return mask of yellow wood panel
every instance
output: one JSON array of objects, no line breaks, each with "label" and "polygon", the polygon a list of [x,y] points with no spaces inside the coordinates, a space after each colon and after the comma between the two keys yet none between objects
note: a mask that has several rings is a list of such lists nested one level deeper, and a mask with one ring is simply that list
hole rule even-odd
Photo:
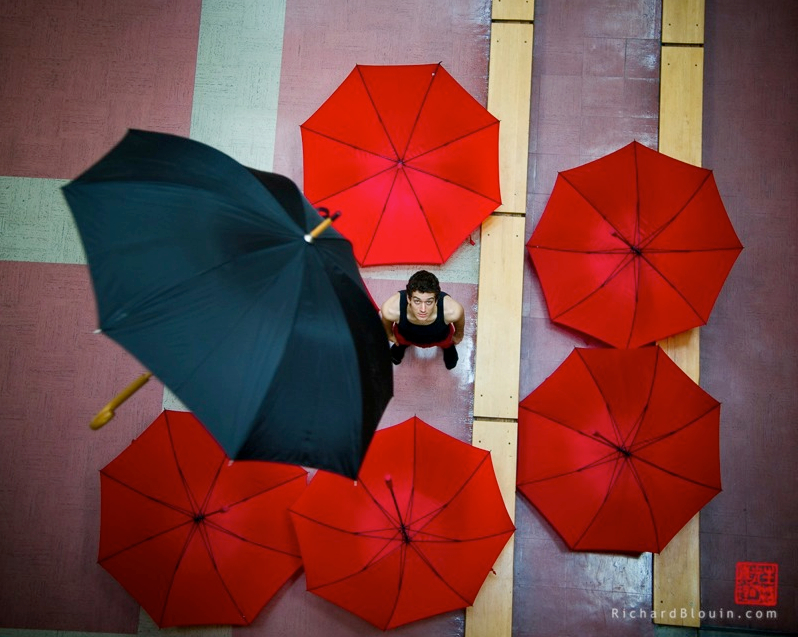
[{"label": "yellow wood panel", "polygon": [[517,418],[519,396],[521,322],[523,283],[524,236],[525,216],[499,215],[493,214],[482,224],[479,279],[474,394],[474,418]]},{"label": "yellow wood panel", "polygon": [[[512,632],[512,609],[514,550],[514,539],[511,538],[500,555],[482,587],[473,606],[466,610],[465,637],[509,637]],[[474,420],[472,440],[475,446],[491,451],[491,456],[498,482],[510,516],[514,521],[515,515],[515,493],[517,450],[517,423],[513,422],[482,420]]]},{"label": "yellow wood panel", "polygon": [[659,555],[654,555],[653,572],[653,608],[656,612],[655,623],[684,626],[699,626],[700,596],[699,522],[699,515],[696,515],[671,541]]},{"label": "yellow wood panel", "polygon": [[700,332],[699,328],[695,328],[660,341],[659,344],[670,357],[694,382],[698,383],[700,379],[699,361],[700,357]]},{"label": "yellow wood panel", "polygon": [[502,204],[497,211],[525,214],[526,200],[532,65],[533,25],[529,23],[493,23],[491,30],[488,94],[488,110],[500,120],[500,175]]},{"label": "yellow wood panel", "polygon": [[703,76],[704,56],[702,47],[662,47],[660,101],[659,150],[668,155],[695,165],[701,165],[701,150],[703,91]]},{"label": "yellow wood panel", "polygon": [[[657,612],[655,623],[671,625],[699,626],[698,612],[700,608],[699,516],[696,515],[671,541],[660,555],[655,555],[653,565],[653,607]],[[670,357],[694,382],[698,383],[700,374],[700,329],[696,328],[660,341],[659,344]]]},{"label": "yellow wood panel", "polygon": [[516,421],[502,421],[479,419],[475,419],[473,425],[472,444],[479,448],[489,450],[499,486],[511,519],[515,519],[517,447],[518,426]]},{"label": "yellow wood panel", "polygon": [[[675,47],[663,45],[662,49],[661,70],[659,150],[672,157],[700,166],[702,158],[703,75],[703,47]],[[653,606],[657,613],[654,622],[660,624],[687,626],[699,626],[700,595],[699,516],[696,515],[671,541],[661,554],[653,557]],[[697,383],[700,375],[700,331],[696,328],[663,340],[659,343],[667,354]],[[680,41],[689,42],[684,33],[691,20],[700,22],[701,40],[703,40],[703,0],[699,12],[693,0],[663,0],[663,41],[666,40],[665,29],[681,23]]]},{"label": "yellow wood panel", "polygon": [[535,4],[534,0],[493,0],[492,5],[492,20],[509,20],[526,21],[530,22],[534,20],[534,12]]},{"label": "yellow wood panel", "polygon": [[465,637],[510,637],[512,633],[512,605],[513,583],[514,553],[514,535],[508,541],[493,568],[495,572],[489,573],[472,607],[467,607],[465,619]]},{"label": "yellow wood panel", "polygon": [[700,44],[704,43],[704,26],[705,0],[662,0],[662,43]]}]

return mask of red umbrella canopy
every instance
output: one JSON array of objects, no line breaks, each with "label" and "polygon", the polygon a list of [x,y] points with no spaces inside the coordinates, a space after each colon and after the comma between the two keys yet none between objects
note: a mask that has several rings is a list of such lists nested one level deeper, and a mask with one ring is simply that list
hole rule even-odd
[{"label": "red umbrella canopy", "polygon": [[614,153],[558,175],[551,197],[527,245],[541,284],[552,320],[593,336],[616,347],[638,347],[706,323],[721,288],[742,247],[729,220],[711,171],[682,162],[633,142]]},{"label": "red umbrella canopy", "polygon": [[302,565],[296,540],[287,509],[306,488],[307,472],[298,466],[254,461],[231,461],[195,417],[187,412],[164,411],[124,452],[101,470],[101,525],[99,562],[136,599],[160,627],[217,624],[248,625],[267,602]]},{"label": "red umbrella canopy", "polygon": [[374,66],[357,65],[348,77],[301,127],[304,157],[304,192],[313,205],[343,212],[335,227],[352,242],[356,258],[361,265],[406,264],[442,264],[499,203],[498,121],[438,64],[420,65]]},{"label": "red umbrella canopy", "polygon": [[383,630],[472,604],[479,590],[514,529],[501,496],[489,453],[442,433],[415,417],[403,423],[378,431],[372,441],[356,482],[335,474],[319,471],[291,510],[304,561],[308,590],[362,617]]},{"label": "red umbrella canopy", "polygon": [[719,403],[699,387],[658,346],[629,350],[607,349],[575,349],[562,365],[520,404],[517,485],[520,492],[542,513],[571,549],[632,553],[661,551],[675,535],[721,488],[719,460]]}]

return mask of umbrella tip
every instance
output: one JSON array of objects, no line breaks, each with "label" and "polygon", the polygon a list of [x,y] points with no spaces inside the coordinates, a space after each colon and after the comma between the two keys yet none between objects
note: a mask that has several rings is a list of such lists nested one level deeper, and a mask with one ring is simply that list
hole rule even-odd
[{"label": "umbrella tip", "polygon": [[386,485],[390,488],[394,487],[393,486],[392,478],[391,474],[385,474],[384,478]]},{"label": "umbrella tip", "polygon": [[93,331],[94,334],[98,334],[102,333],[102,329],[100,328],[98,328]]}]

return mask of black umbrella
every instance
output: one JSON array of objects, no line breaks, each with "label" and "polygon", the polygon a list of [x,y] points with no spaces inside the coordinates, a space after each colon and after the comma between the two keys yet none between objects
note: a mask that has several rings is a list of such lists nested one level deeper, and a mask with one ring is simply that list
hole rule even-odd
[{"label": "black umbrella", "polygon": [[331,227],[315,238],[310,234],[323,220],[292,181],[283,176],[248,169],[214,148],[182,137],[133,130],[100,161],[63,189],[83,242],[93,280],[101,330],[137,357],[204,423],[230,457],[269,460],[322,468],[353,478],[394,388],[387,341],[377,310],[359,274],[350,243]]}]

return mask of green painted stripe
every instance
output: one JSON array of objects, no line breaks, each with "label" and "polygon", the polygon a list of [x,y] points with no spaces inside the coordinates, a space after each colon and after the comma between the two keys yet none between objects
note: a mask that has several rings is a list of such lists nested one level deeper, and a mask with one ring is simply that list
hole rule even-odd
[{"label": "green painted stripe", "polygon": [[244,0],[237,2],[222,0],[204,0],[202,8],[190,137],[208,144],[228,154],[241,163],[262,170],[271,170],[273,163],[285,17],[285,0]]}]

